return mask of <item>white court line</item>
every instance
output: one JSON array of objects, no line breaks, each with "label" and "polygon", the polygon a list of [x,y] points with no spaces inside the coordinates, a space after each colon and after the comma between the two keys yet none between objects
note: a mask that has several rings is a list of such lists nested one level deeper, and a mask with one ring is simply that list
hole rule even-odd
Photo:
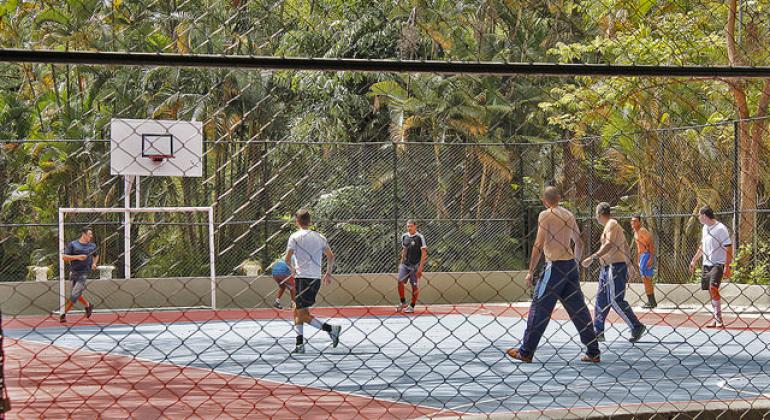
[{"label": "white court line", "polygon": [[761,393],[757,392],[738,389],[730,386],[730,381],[740,380],[743,379],[750,383],[750,381],[745,377],[733,377],[725,380],[719,381],[717,384],[718,387],[725,390],[734,392],[739,395],[742,394],[746,394],[759,397],[770,398],[770,393]]}]

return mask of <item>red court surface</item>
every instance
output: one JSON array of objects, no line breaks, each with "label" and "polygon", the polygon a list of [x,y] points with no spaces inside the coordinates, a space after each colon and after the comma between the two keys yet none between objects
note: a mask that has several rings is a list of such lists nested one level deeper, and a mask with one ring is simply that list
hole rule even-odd
[{"label": "red court surface", "polygon": [[6,378],[14,408],[7,418],[80,418],[84,419],[103,418],[242,418],[246,417],[286,419],[307,418],[414,418],[433,413],[435,409],[359,396],[332,391],[291,385],[216,372],[208,370],[139,360],[130,357],[73,350],[21,340],[8,339],[6,343]]}]

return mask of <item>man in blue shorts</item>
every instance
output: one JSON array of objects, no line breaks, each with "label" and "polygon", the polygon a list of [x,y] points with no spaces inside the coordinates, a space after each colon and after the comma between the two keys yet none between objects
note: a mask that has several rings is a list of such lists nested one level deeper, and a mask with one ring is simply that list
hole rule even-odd
[{"label": "man in blue shorts", "polygon": [[641,215],[633,214],[631,220],[631,226],[634,232],[634,240],[636,244],[639,258],[639,268],[643,281],[646,294],[649,302],[642,307],[645,309],[653,309],[657,307],[652,280],[654,275],[654,261],[655,263],[654,250],[655,252],[653,237],[650,231],[642,225]]}]

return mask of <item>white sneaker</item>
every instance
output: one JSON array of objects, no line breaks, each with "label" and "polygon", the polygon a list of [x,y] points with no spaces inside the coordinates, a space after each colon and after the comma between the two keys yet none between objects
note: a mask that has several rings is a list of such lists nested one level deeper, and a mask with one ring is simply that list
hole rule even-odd
[{"label": "white sneaker", "polygon": [[404,309],[404,313],[414,313],[415,311],[415,310],[413,306],[409,306]]},{"label": "white sneaker", "polygon": [[404,303],[399,303],[396,307],[396,312],[401,312],[405,308],[408,306]]}]

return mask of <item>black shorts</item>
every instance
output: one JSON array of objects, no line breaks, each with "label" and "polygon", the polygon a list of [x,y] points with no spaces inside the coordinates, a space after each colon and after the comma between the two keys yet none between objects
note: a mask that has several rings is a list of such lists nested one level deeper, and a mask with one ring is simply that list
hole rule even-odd
[{"label": "black shorts", "polygon": [[701,290],[708,290],[712,286],[717,288],[720,286],[724,271],[724,265],[720,264],[716,264],[712,266],[708,266],[704,265],[702,268],[701,285]]},{"label": "black shorts", "polygon": [[295,301],[297,309],[305,309],[315,305],[316,297],[320,289],[321,283],[321,279],[301,278],[297,277],[295,280],[296,296]]}]

